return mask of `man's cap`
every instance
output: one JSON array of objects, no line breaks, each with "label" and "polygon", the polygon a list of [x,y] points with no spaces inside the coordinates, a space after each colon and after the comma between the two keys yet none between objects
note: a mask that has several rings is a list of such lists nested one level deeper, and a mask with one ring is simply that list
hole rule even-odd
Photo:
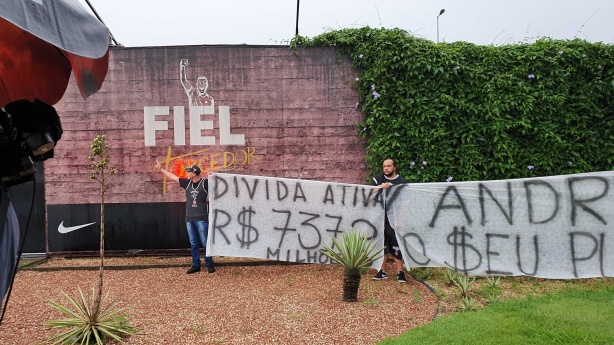
[{"label": "man's cap", "polygon": [[196,175],[200,175],[201,171],[201,170],[197,165],[193,165],[185,169],[187,173],[188,172],[192,172],[196,174]]}]

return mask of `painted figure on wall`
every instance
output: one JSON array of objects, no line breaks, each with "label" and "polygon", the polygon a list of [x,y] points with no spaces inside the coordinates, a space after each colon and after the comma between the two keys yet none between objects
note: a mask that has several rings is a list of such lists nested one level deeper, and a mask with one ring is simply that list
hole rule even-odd
[{"label": "painted figure on wall", "polygon": [[196,83],[196,87],[193,87],[191,83],[187,79],[186,67],[188,66],[188,60],[183,58],[180,62],[180,80],[183,87],[189,99],[190,106],[214,106],[214,99],[207,94],[208,86],[208,81],[206,77],[202,76],[198,77]]}]

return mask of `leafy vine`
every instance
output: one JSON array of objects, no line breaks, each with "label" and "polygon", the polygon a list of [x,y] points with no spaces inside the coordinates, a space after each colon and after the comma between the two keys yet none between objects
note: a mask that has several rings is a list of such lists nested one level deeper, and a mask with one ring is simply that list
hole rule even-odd
[{"label": "leafy vine", "polygon": [[535,42],[500,46],[481,46],[465,42],[437,43],[415,37],[400,29],[364,28],[331,31],[312,38],[297,36],[289,44],[296,51],[299,46],[335,46],[339,54],[347,54],[360,72],[355,84],[365,118],[358,126],[358,132],[367,142],[366,159],[370,174],[379,172],[382,159],[391,156],[398,160],[400,173],[410,182],[489,180],[557,175],[614,169],[614,46],[580,40],[556,40],[544,38]]}]

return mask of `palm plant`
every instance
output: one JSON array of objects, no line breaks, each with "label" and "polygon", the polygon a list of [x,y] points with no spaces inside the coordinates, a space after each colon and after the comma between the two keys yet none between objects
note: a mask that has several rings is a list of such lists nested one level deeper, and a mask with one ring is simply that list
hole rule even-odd
[{"label": "palm plant", "polygon": [[[322,244],[324,248],[319,251],[332,260],[340,264],[344,267],[343,293],[343,301],[350,302],[356,302],[361,278],[361,270],[369,266],[374,262],[383,256],[382,253],[384,248],[374,252],[375,246],[375,241],[369,241],[365,235],[360,233],[355,230],[350,230],[342,234],[342,243],[337,238],[333,238],[333,246],[331,247],[326,244]],[[332,248],[336,247],[337,251]]]},{"label": "palm plant", "polygon": [[107,298],[102,299],[104,263],[104,198],[107,187],[106,172],[112,175],[116,172],[115,168],[108,167],[110,162],[109,147],[106,143],[104,135],[98,135],[93,141],[90,147],[92,152],[88,159],[91,163],[90,167],[94,172],[89,176],[100,183],[99,195],[101,196],[100,213],[100,261],[97,291],[93,288],[91,297],[85,298],[79,287],[79,298],[72,298],[65,293],[64,294],[68,301],[75,311],[56,302],[50,301],[52,307],[69,317],[68,319],[56,320],[45,323],[46,326],[67,329],[66,331],[47,340],[48,343],[56,344],[73,343],[88,344],[92,342],[101,345],[108,339],[113,339],[121,342],[121,336],[134,334],[134,330],[128,322],[126,316],[121,309],[118,309],[115,303],[104,305]]}]

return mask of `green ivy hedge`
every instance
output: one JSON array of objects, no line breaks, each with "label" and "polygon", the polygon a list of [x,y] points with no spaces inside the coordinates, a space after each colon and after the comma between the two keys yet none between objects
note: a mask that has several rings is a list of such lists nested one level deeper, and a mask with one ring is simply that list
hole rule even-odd
[{"label": "green ivy hedge", "polygon": [[313,38],[298,36],[291,41],[291,47],[306,46],[336,46],[340,54],[348,54],[354,66],[361,70],[355,86],[359,92],[362,110],[366,117],[359,125],[359,133],[367,142],[366,158],[370,174],[381,171],[381,161],[390,155],[398,160],[400,173],[410,182],[421,182],[487,180],[556,175],[614,169],[614,46],[580,40],[563,40],[541,39],[534,43],[499,46],[482,46],[464,42],[438,43],[415,37],[400,29],[375,29],[366,27],[328,32]]}]

